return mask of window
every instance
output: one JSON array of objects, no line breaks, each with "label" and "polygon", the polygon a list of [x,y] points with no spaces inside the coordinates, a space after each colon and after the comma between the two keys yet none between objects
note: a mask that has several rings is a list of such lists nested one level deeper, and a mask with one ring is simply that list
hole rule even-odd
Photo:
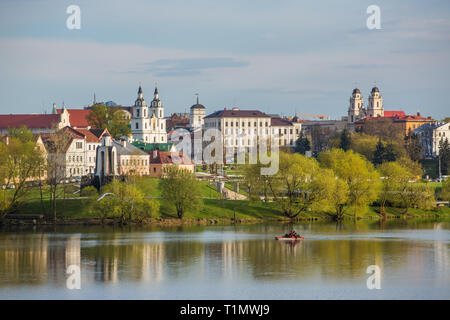
[{"label": "window", "polygon": [[83,144],[81,143],[83,142],[77,142],[76,145],[77,150],[78,149],[82,149]]},{"label": "window", "polygon": [[138,129],[138,123],[136,123],[135,126],[136,129]]},{"label": "window", "polygon": [[156,173],[156,167],[153,167],[153,172]]},{"label": "window", "polygon": [[231,122],[231,127],[233,127],[233,122]]},{"label": "window", "polygon": [[250,127],[251,126],[251,122],[249,121],[248,123],[248,127]]},{"label": "window", "polygon": [[136,111],[137,117],[141,116],[140,115],[140,111],[138,108]]}]

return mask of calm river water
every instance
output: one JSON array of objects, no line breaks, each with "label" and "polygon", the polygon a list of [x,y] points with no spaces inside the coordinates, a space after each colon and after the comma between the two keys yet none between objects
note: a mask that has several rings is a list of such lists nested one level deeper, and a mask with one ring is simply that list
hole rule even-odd
[{"label": "calm river water", "polygon": [[[378,222],[350,222],[339,226],[334,223],[305,223],[293,225],[273,224],[262,224],[247,226],[201,226],[156,228],[68,227],[0,230],[0,299],[450,299],[450,223],[431,221],[394,221],[382,225]],[[70,265],[79,265],[81,272],[81,290],[69,290],[66,285],[67,279],[66,268]],[[381,271],[381,289],[368,290],[366,283],[368,276],[366,270],[369,265],[378,265]],[[294,243],[275,241],[274,236],[286,232],[293,227],[307,239]]]}]

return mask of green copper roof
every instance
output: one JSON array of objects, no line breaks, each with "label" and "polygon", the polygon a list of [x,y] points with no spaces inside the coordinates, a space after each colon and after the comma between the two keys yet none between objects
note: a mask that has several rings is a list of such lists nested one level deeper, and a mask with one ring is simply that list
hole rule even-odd
[{"label": "green copper roof", "polygon": [[131,143],[133,144],[133,145],[145,151],[151,151],[155,149],[157,149],[161,151],[169,151],[172,149],[173,143],[147,143],[139,141],[135,141]]}]

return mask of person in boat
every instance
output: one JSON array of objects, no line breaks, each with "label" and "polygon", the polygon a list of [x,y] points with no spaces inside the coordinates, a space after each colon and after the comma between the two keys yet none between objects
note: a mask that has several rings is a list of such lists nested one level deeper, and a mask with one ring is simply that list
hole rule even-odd
[{"label": "person in boat", "polygon": [[300,237],[295,231],[296,230],[292,230],[292,231],[285,235],[285,237],[289,238],[293,238]]}]

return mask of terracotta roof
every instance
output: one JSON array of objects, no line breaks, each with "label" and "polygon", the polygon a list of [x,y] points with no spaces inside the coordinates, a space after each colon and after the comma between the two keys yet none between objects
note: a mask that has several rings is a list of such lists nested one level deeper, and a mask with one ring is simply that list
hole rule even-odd
[{"label": "terracotta roof", "polygon": [[205,117],[206,118],[213,118],[234,117],[242,117],[246,118],[259,117],[270,117],[270,116],[263,112],[256,110],[229,110],[225,109],[223,110],[217,111]]},{"label": "terracotta roof", "polygon": [[86,142],[93,143],[99,143],[100,141],[100,137],[99,137],[92,132],[91,130],[86,129],[82,128],[84,129],[77,129],[75,130],[83,134],[86,138]]},{"label": "terracotta roof", "polygon": [[[191,165],[192,163],[191,159],[186,155],[182,152],[175,152],[163,151],[155,150],[155,152],[150,153],[150,163],[153,164],[176,164]],[[155,156],[154,158],[155,154],[156,152],[156,158]]]},{"label": "terracotta roof", "polygon": [[51,128],[60,122],[60,116],[56,114],[13,114],[9,115],[0,115],[0,128],[4,128],[25,126],[29,128]]},{"label": "terracotta roof", "polygon": [[[86,128],[90,126],[87,120],[87,116],[90,114],[91,110],[89,109],[66,109],[69,113],[69,120],[72,127],[82,128]],[[62,113],[62,109],[57,109],[58,114]]]},{"label": "terracotta roof", "polygon": [[405,112],[403,111],[384,111],[384,117],[393,117],[398,116],[400,117],[405,116]]}]

